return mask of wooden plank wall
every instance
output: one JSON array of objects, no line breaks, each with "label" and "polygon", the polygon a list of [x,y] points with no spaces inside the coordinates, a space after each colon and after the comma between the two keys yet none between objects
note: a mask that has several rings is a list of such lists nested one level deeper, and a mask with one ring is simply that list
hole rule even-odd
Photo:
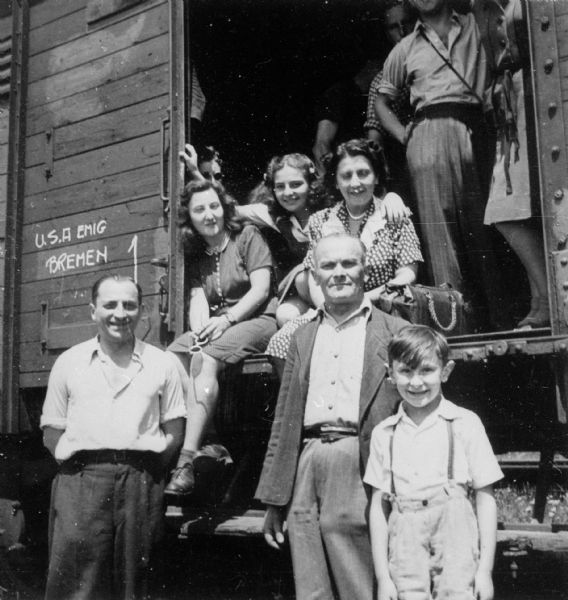
[{"label": "wooden plank wall", "polygon": [[[0,339],[2,339],[4,323],[4,280],[5,258],[6,218],[7,186],[7,171],[9,116],[9,96],[2,96],[0,98]],[[11,56],[6,46],[11,45],[11,39],[12,21],[11,17],[5,17],[0,20],[0,58],[4,58],[8,59]],[[2,61],[0,66],[3,70],[10,68],[10,63]],[[0,379],[2,374],[0,364]]]},{"label": "wooden plank wall", "polygon": [[69,345],[90,336],[88,304],[91,286],[102,271],[117,270],[130,276],[136,274],[145,294],[149,317],[141,325],[140,333],[157,344],[159,322],[156,304],[159,278],[165,271],[150,264],[151,258],[168,256],[168,231],[159,194],[161,145],[160,126],[169,105],[169,16],[167,0],[145,0],[93,24],[88,23],[89,0],[46,0],[31,7],[29,74],[25,172],[24,238],[22,260],[21,342],[21,386],[43,386],[58,351],[45,350],[41,343],[41,302],[47,303],[50,327],[79,325],[71,329]]}]

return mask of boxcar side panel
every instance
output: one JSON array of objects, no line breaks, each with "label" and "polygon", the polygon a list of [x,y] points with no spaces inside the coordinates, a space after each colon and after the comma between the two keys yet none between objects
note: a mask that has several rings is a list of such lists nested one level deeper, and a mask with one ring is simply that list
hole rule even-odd
[{"label": "boxcar side panel", "polygon": [[146,313],[137,332],[152,343],[160,343],[161,325],[158,309],[159,280],[165,271],[150,264],[151,259],[169,257],[169,225],[160,196],[164,153],[168,150],[162,127],[170,105],[169,84],[170,71],[169,8],[168,0],[145,0],[125,5],[94,21],[92,1],[46,0],[31,7],[27,111],[23,237],[21,258],[22,288],[20,307],[20,386],[44,386],[53,361],[62,350],[94,334],[88,306],[91,285],[100,273],[112,270],[136,277],[145,292]]},{"label": "boxcar side panel", "polygon": [[[2,17],[0,21],[0,300],[4,298],[5,243],[6,233],[6,208],[7,188],[8,154],[9,110],[9,93],[8,89],[10,80],[11,56],[11,34],[12,22],[11,17]],[[0,301],[0,339],[3,337],[4,319],[4,303]],[[2,363],[0,359],[0,381],[2,377]]]},{"label": "boxcar side panel", "polygon": [[551,285],[552,317],[553,333],[562,334],[568,332],[568,148],[567,143],[568,121],[568,47],[567,34],[568,2],[564,0],[549,2],[528,0],[528,14],[531,42],[536,129],[545,236]]}]

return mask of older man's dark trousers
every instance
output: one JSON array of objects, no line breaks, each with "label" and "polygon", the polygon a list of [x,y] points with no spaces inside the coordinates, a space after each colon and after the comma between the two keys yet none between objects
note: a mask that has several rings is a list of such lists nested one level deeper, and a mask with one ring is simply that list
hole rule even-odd
[{"label": "older man's dark trousers", "polygon": [[79,453],[63,464],[53,483],[50,520],[50,558],[45,600],[80,599],[130,599],[146,597],[151,564],[151,550],[163,531],[163,480],[158,454],[146,452],[116,453],[116,459],[112,451]]}]

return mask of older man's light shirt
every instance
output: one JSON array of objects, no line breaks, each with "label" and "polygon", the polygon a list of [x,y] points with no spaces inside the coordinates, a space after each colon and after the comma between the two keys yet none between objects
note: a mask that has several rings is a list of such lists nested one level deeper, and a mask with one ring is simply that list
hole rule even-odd
[{"label": "older man's light shirt", "polygon": [[40,425],[64,430],[55,450],[55,459],[64,460],[79,450],[112,449],[124,449],[160,452],[166,449],[166,439],[159,425],[166,421],[185,416],[185,405],[179,375],[171,359],[161,350],[137,340],[128,369],[118,369],[102,351],[96,338],[91,339],[64,352],[57,360],[51,372]]},{"label": "older man's light shirt", "polygon": [[364,355],[367,322],[371,311],[371,304],[366,298],[358,309],[338,323],[326,310],[322,308],[322,321],[317,331],[311,360],[308,393],[303,426],[342,421],[357,425],[359,418],[359,402]]}]

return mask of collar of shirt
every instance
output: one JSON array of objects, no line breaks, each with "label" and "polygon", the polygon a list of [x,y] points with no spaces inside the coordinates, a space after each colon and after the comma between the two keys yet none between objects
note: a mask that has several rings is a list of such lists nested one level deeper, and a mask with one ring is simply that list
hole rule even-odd
[{"label": "collar of shirt", "polygon": [[288,220],[291,226],[290,230],[295,239],[299,242],[309,242],[308,229],[308,223],[303,229],[295,215],[292,214],[288,216],[280,216],[276,218],[276,226],[280,221]]},{"label": "collar of shirt", "polygon": [[368,320],[370,316],[372,307],[369,299],[365,297],[359,307],[340,322],[337,322],[335,318],[329,313],[324,304],[317,308],[317,313],[322,319],[326,319],[332,322],[335,327],[339,327],[342,326],[357,316],[362,315]]},{"label": "collar of shirt", "polygon": [[[452,26],[456,25],[462,28],[463,24],[463,16],[458,13],[453,9],[450,17],[451,23],[452,21]],[[420,29],[429,30],[434,31],[432,27],[419,19],[418,18],[414,27],[414,32],[418,33]]]},{"label": "collar of shirt", "polygon": [[226,249],[231,238],[231,236],[228,232],[222,244],[213,248],[209,247],[205,247],[205,253],[210,256],[214,256],[214,255],[223,253],[225,249]]},{"label": "collar of shirt", "polygon": [[418,426],[407,415],[402,402],[400,404],[397,413],[385,419],[379,426],[384,429],[395,426],[402,420],[416,428],[423,428],[428,427],[431,423],[435,422],[438,418],[442,418],[446,420],[454,420],[460,417],[459,411],[457,406],[443,397],[436,410],[432,413]]},{"label": "collar of shirt", "polygon": [[[92,344],[92,349],[90,355],[92,360],[95,355],[95,353],[102,362],[108,362],[108,356],[102,349],[100,345],[100,341],[98,336],[91,340]],[[142,341],[135,337],[135,341],[134,346],[132,352],[132,361],[137,363],[142,364],[141,358],[143,350],[144,343]]]}]

